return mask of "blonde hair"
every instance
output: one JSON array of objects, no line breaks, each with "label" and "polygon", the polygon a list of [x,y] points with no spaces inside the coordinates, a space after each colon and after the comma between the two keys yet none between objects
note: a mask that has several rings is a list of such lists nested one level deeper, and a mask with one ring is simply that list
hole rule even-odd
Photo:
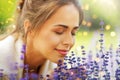
[{"label": "blonde hair", "polygon": [[31,26],[29,27],[28,31],[32,30],[36,29],[34,30],[38,30],[39,27],[47,20],[61,7],[65,5],[72,4],[78,9],[80,16],[80,21],[79,23],[80,25],[83,19],[83,13],[80,6],[79,1],[80,0],[21,0],[19,3],[17,10],[19,12],[18,15],[16,22],[16,28],[14,32],[19,32],[24,34],[22,35],[25,35],[23,25],[24,27],[24,20],[27,19],[31,22]]}]

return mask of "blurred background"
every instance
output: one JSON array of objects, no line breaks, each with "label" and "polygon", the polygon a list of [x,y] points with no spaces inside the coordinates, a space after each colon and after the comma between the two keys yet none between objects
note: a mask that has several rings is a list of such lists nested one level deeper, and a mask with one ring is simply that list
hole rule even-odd
[{"label": "blurred background", "polygon": [[[80,46],[83,45],[88,49],[92,49],[93,47],[97,46],[98,41],[100,37],[99,35],[101,31],[100,30],[101,26],[101,22],[102,22],[104,30],[104,41],[106,48],[110,48],[108,47],[112,45],[117,46],[118,46],[120,39],[120,34],[119,36],[120,30],[120,14],[119,16],[120,10],[120,4],[119,6],[120,0],[80,0],[81,5],[84,12],[84,19],[82,23],[81,27],[76,37],[76,41],[75,48]],[[15,28],[14,21],[15,16],[15,12],[17,5],[17,1],[19,0],[0,0],[0,35],[1,35],[0,37],[9,33]]]},{"label": "blurred background", "polygon": [[[98,51],[102,48],[101,47],[100,43],[101,38],[100,34],[103,33],[103,52],[105,55],[108,51],[109,53],[110,58],[107,59],[112,63],[108,64],[110,65],[108,69],[103,69],[103,70],[112,72],[111,73],[110,75],[115,77],[113,74],[116,72],[112,70],[117,70],[117,68],[119,72],[117,73],[119,74],[115,75],[120,77],[120,63],[115,65],[116,62],[115,59],[118,61],[120,60],[120,23],[120,4],[119,6],[120,0],[80,0],[81,5],[84,12],[84,19],[80,28],[78,32],[76,37],[76,41],[75,45],[72,50],[74,50],[74,52],[79,56],[84,58],[81,59],[85,59],[85,56],[89,56],[87,58],[92,60],[92,59],[99,63],[100,61],[102,65],[102,63],[103,58],[105,60],[106,56],[105,58],[101,56],[101,52]],[[15,24],[14,26],[15,20],[15,14],[17,6],[17,1],[19,0],[0,0],[0,39],[4,37],[4,36],[8,34],[15,29]],[[90,56],[91,54],[93,54],[91,59]],[[100,64],[100,68],[104,66],[105,65],[101,66]],[[101,78],[101,74],[104,75],[101,73],[100,72],[100,76]],[[105,80],[110,80],[111,79],[106,79],[104,79]],[[119,66],[119,68],[115,67],[118,66]],[[117,50],[119,50],[119,54],[118,52]],[[113,80],[115,80],[115,79],[112,79],[111,80]],[[118,80],[120,80],[120,79],[117,79],[116,80]],[[95,70],[95,71],[99,72],[96,70]],[[105,64],[104,61],[103,63]],[[98,80],[103,80],[101,79]],[[94,77],[93,75],[92,77]],[[91,80],[93,80],[92,78]]]}]

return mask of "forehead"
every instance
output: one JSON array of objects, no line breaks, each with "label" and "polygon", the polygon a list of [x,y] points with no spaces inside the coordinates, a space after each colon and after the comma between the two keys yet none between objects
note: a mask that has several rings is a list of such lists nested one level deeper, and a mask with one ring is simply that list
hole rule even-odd
[{"label": "forehead", "polygon": [[57,23],[58,22],[62,24],[68,24],[72,26],[78,26],[79,24],[79,12],[76,7],[72,4],[68,4],[70,5],[66,5],[61,7],[49,18],[46,22]]}]

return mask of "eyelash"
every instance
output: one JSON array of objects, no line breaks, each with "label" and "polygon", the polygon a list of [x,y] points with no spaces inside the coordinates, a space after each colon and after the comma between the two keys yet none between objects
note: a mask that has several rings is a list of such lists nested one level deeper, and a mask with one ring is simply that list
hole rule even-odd
[{"label": "eyelash", "polygon": [[[64,33],[65,32],[54,32],[59,35],[60,35]],[[74,36],[77,34],[75,33],[70,33]]]},{"label": "eyelash", "polygon": [[75,33],[70,33],[74,36],[77,34]]},{"label": "eyelash", "polygon": [[54,32],[59,35],[63,34],[63,32]]}]

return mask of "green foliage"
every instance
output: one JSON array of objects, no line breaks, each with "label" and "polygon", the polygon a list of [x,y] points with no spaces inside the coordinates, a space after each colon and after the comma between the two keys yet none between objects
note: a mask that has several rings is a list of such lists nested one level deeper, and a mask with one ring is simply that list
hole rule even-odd
[{"label": "green foliage", "polygon": [[2,33],[6,31],[7,26],[13,22],[14,21],[13,17],[14,19],[15,8],[16,10],[16,4],[17,0],[0,0],[0,33]]},{"label": "green foliage", "polygon": [[[120,1],[118,0],[82,0],[82,2],[84,13],[85,18],[84,16],[84,18],[86,22],[90,22],[92,23],[91,27],[89,27],[86,25],[82,25],[83,27],[83,29],[87,29],[91,31],[95,30],[100,29],[99,23],[101,19],[102,20],[103,20],[105,24],[105,26],[109,24],[110,25],[112,26],[110,30],[114,30],[114,29],[116,25],[120,25],[119,20],[120,22],[119,12],[120,14],[120,9],[118,5],[118,4]],[[96,18],[93,18],[93,16],[96,16]],[[86,8],[87,6],[87,10]],[[84,28],[85,27],[87,28]]]}]

